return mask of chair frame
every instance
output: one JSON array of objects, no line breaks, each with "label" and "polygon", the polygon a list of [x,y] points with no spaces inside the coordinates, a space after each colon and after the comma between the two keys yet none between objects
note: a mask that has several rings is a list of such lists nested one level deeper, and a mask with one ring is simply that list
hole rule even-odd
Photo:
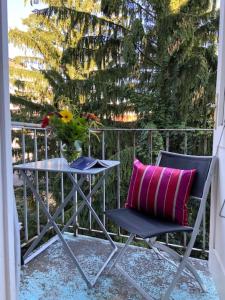
[{"label": "chair frame", "polygon": [[[210,158],[212,159],[204,186],[202,196],[201,198],[197,197],[190,196],[190,198],[195,199],[200,201],[200,204],[190,240],[183,256],[178,254],[177,252],[166,245],[161,243],[157,241],[157,237],[143,239],[153,250],[157,255],[166,260],[171,264],[177,268],[177,270],[172,281],[166,291],[161,297],[161,300],[168,300],[170,297],[172,292],[182,273],[183,272],[196,280],[201,288],[202,292],[206,292],[206,288],[202,280],[195,269],[192,265],[189,258],[197,236],[199,232],[200,227],[205,209],[207,198],[209,191],[216,161],[216,157],[212,156],[197,156],[180,154],[166,151],[160,151],[155,165],[159,165],[163,153],[168,154],[172,154],[177,156],[197,158]],[[135,237],[135,234],[131,233],[127,240],[127,241],[123,248],[121,249],[113,263],[110,267],[109,271],[114,267],[121,273],[122,273],[125,277],[142,295],[145,299],[149,300],[156,299],[149,295],[143,288],[138,285],[134,279],[129,276],[118,264],[118,263]],[[160,252],[162,251],[165,252],[174,259],[172,260],[170,259]],[[178,265],[173,261],[177,260],[179,264]]]}]

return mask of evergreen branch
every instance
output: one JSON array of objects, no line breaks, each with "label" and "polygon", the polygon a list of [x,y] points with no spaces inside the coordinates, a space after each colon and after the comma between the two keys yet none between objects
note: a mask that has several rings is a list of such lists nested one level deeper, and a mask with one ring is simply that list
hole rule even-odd
[{"label": "evergreen branch", "polygon": [[67,17],[72,17],[71,23],[72,27],[82,23],[86,25],[88,23],[87,22],[93,26],[93,29],[97,24],[104,25],[110,25],[113,29],[113,27],[117,27],[126,32],[127,28],[122,25],[118,23],[113,22],[112,20],[108,19],[86,12],[77,10],[63,6],[64,7],[54,6],[50,6],[47,8],[41,9],[37,9],[32,12],[36,14],[37,15],[41,15],[45,16],[49,18],[53,16],[53,15],[57,15],[59,21],[60,20],[65,20],[69,18]]},{"label": "evergreen branch", "polygon": [[161,65],[149,57],[145,55],[145,54],[141,49],[141,48],[136,45],[134,45],[137,50],[146,60],[150,62],[154,65],[160,67],[161,67]]},{"label": "evergreen branch", "polygon": [[152,19],[155,20],[155,15],[146,8],[136,1],[134,0],[127,0],[129,1],[136,5],[137,6],[148,15],[151,16]]},{"label": "evergreen branch", "polygon": [[28,107],[32,110],[40,111],[51,111],[52,109],[52,105],[46,104],[48,103],[43,104],[37,103],[25,98],[19,96],[13,95],[11,93],[10,98],[10,102],[14,104],[18,105],[18,104],[23,106]]}]

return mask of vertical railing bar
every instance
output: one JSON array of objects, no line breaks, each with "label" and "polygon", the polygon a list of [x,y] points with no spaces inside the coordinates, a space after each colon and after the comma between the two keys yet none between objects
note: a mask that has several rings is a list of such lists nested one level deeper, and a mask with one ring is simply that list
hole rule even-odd
[{"label": "vertical railing bar", "polygon": [[[76,190],[73,196],[73,212],[75,213],[77,212],[78,204],[78,195],[77,190]],[[78,232],[78,216],[76,215],[74,219],[73,225],[74,224],[75,226],[74,231],[74,235],[77,236]],[[72,175],[74,176],[75,182],[77,182],[77,174]]]},{"label": "vertical railing bar", "polygon": [[187,244],[187,235],[185,232],[183,235],[183,245],[186,250]]},{"label": "vertical railing bar", "polygon": [[184,137],[184,154],[187,154],[188,152],[188,137],[187,132],[185,132]]},{"label": "vertical railing bar", "polygon": [[133,161],[136,157],[136,131],[134,131],[133,136]]},{"label": "vertical railing bar", "polygon": [[151,139],[150,136],[151,131],[149,129],[148,134],[147,141],[148,155],[148,160],[150,164],[151,151],[150,140]]},{"label": "vertical railing bar", "polygon": [[[89,212],[89,230],[92,231],[92,215],[90,209]],[[91,193],[92,189],[92,176],[90,175],[88,176],[89,184],[89,193]],[[91,207],[92,205],[92,197],[90,197],[89,200]]]},{"label": "vertical railing bar", "polygon": [[[49,175],[47,171],[45,172],[46,182],[45,186],[46,194],[46,201],[47,209],[49,212],[49,178],[48,174]],[[49,159],[48,158],[48,141],[47,130],[44,131],[44,135],[45,151],[45,160]]]},{"label": "vertical railing bar", "polygon": [[[91,156],[91,132],[89,129],[88,136],[88,156]],[[92,215],[90,209],[89,212],[89,230],[92,231]],[[92,189],[92,179],[91,175],[88,176],[89,182],[89,193],[91,193]],[[91,206],[92,204],[92,199],[91,197],[89,198],[90,204]]]},{"label": "vertical railing bar", "polygon": [[89,130],[88,133],[88,156],[91,156],[91,130]]},{"label": "vertical railing bar", "polygon": [[[203,217],[203,243],[202,248],[203,246],[203,251],[207,250],[206,249],[206,205],[204,210]],[[205,155],[209,154],[207,152],[208,149],[207,148],[207,136],[205,133],[204,138],[204,155]]]},{"label": "vertical railing bar", "polygon": [[[188,135],[186,131],[184,134],[184,154],[187,154],[188,152]],[[187,234],[185,231],[183,234],[183,245],[185,249],[187,246]]]},{"label": "vertical railing bar", "polygon": [[169,242],[169,235],[170,234],[166,233],[166,243],[168,246]]},{"label": "vertical railing bar", "polygon": [[[64,203],[64,175],[62,172],[60,176],[61,178],[60,184],[61,186],[61,203]],[[61,216],[62,222],[63,226],[65,222],[65,209],[63,208]],[[61,140],[59,144],[60,146],[60,157],[62,157],[62,142]]]},{"label": "vertical railing bar", "polygon": [[166,133],[166,151],[169,151],[170,147],[170,136],[168,130]]},{"label": "vertical railing bar", "polygon": [[[23,178],[23,193],[24,211],[24,217],[25,239],[27,241],[29,240],[28,223],[28,211],[27,194],[27,187],[26,182]],[[24,133],[25,129],[23,127],[22,129],[22,162],[25,163],[26,161],[25,155],[26,147],[25,135]]]},{"label": "vertical railing bar", "polygon": [[[106,207],[106,182],[104,178],[103,183],[103,224],[105,227],[106,221],[105,213]],[[102,134],[102,159],[105,160],[105,132],[103,129]],[[105,176],[105,171],[104,174]]]},{"label": "vertical railing bar", "polygon": [[[121,207],[120,186],[121,182],[120,171],[120,165],[118,165],[117,168],[117,208],[119,209]],[[118,130],[117,137],[117,160],[120,161],[120,133]],[[118,236],[120,236],[121,229],[119,226],[118,231]]]},{"label": "vertical railing bar", "polygon": [[[169,151],[170,147],[170,138],[169,131],[167,131],[166,134],[166,151]],[[170,234],[166,233],[166,243],[168,246],[169,242],[169,235]]]},{"label": "vertical railing bar", "polygon": [[207,250],[206,249],[206,206],[203,214],[203,243],[202,248],[203,246],[203,251]]},{"label": "vertical railing bar", "polygon": [[[166,151],[170,151],[169,150],[170,146],[169,148],[170,138],[168,130],[166,133]],[[166,233],[166,243],[168,246],[169,242],[169,235],[170,234]]]},{"label": "vertical railing bar", "polygon": [[[40,214],[39,203],[40,202],[36,201],[36,215],[37,231],[38,236],[40,233]],[[37,135],[37,131],[35,128],[34,133],[34,157],[35,161],[38,161],[38,156]],[[35,171],[35,184],[37,192],[38,194],[39,192],[39,176],[38,171]]]},{"label": "vertical railing bar", "polygon": [[209,154],[207,152],[208,148],[207,150],[208,147],[207,146],[207,135],[204,135],[204,155],[205,155]]},{"label": "vertical railing bar", "polygon": [[152,133],[153,135],[152,130],[150,130],[150,162],[152,165],[153,161],[153,153],[152,149],[153,143],[153,138]]}]

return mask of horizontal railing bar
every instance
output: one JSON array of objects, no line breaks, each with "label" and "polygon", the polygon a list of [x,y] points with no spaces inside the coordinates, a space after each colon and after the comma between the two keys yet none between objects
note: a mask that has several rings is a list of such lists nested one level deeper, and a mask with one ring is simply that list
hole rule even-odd
[{"label": "horizontal railing bar", "polygon": [[[35,235],[27,241],[22,243],[21,246],[21,248],[23,248],[27,246],[27,245],[32,243],[36,238],[38,238],[39,235],[35,234],[37,235]],[[52,226],[51,225],[46,233],[47,234],[55,227]],[[61,223],[60,226],[62,226]]]},{"label": "horizontal railing bar", "polygon": [[39,235],[36,235],[34,236],[27,241],[22,243],[21,246],[21,248],[24,248],[25,247],[34,241],[38,236]]},{"label": "horizontal railing bar", "polygon": [[91,128],[89,129],[91,132],[102,131],[156,131],[154,132],[163,131],[168,131],[185,132],[189,131],[190,132],[200,131],[198,132],[204,131],[209,132],[213,132],[213,128],[186,128],[182,129],[170,128]]},{"label": "horizontal railing bar", "polygon": [[40,124],[28,123],[24,122],[20,122],[12,121],[11,123],[11,127],[14,128],[23,128],[36,129],[47,130],[44,128],[42,128]]},{"label": "horizontal railing bar", "polygon": [[[90,229],[83,227],[78,227],[78,230],[86,231],[90,232],[97,233],[104,235],[103,231],[95,229],[90,230]],[[164,244],[172,247],[181,249],[185,249],[185,247],[184,246],[170,243],[167,244],[166,242],[158,241],[162,244]],[[118,237],[118,234],[116,233],[111,232],[107,231],[110,236]],[[193,251],[199,252],[203,252],[203,249],[199,248],[192,248]],[[128,238],[130,236],[126,235],[120,234],[120,237],[124,238]],[[140,241],[144,241],[142,240],[144,239],[137,237],[135,239]],[[208,250],[204,250],[204,253],[209,253],[209,251]],[[72,228],[74,227],[70,226],[68,226]]]},{"label": "horizontal railing bar", "polygon": [[[184,132],[191,131],[189,132],[202,131],[213,132],[213,128],[91,128],[88,130],[93,131],[153,131],[157,132],[158,131],[171,131]],[[13,121],[12,120],[11,125],[12,127],[16,128],[20,128],[39,129],[46,130],[46,128],[42,128],[40,124],[30,123]]]},{"label": "horizontal railing bar", "polygon": [[50,239],[45,243],[43,244],[35,250],[32,252],[30,254],[24,261],[25,266],[28,263],[34,258],[40,254],[44,251],[51,245],[57,241],[59,240],[59,239],[58,235],[56,235]]},{"label": "horizontal railing bar", "polygon": [[[103,231],[95,229],[90,230],[89,228],[81,227],[79,225],[78,230],[89,232],[98,233],[104,235]],[[171,246],[171,247],[176,248],[183,249],[185,248],[181,245],[173,244],[171,243],[167,244],[164,242],[160,241],[160,243]],[[25,243],[22,244],[21,247],[22,248],[26,247],[29,244],[35,239],[39,236],[36,235],[35,236]],[[198,248],[194,248],[191,250],[198,252],[202,252],[203,250],[204,249]],[[113,237],[119,236],[118,235],[117,233],[109,232],[108,233],[109,235]],[[128,238],[130,236],[121,234],[120,237],[124,238]],[[204,250],[204,254],[205,253],[208,254],[209,252],[208,250]],[[72,225],[67,228],[75,229],[74,228]],[[137,237],[136,240],[144,240],[142,239]],[[64,226],[61,224],[56,224],[59,226]],[[53,227],[52,227],[47,231],[49,232]]]}]

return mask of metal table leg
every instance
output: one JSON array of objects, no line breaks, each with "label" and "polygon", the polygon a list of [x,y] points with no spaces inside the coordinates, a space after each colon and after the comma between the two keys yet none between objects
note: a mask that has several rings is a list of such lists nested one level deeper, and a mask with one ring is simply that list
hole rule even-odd
[{"label": "metal table leg", "polygon": [[[48,211],[42,198],[37,191],[29,178],[23,170],[20,171],[27,184],[32,191],[36,199],[42,208],[47,217],[49,221],[45,226],[39,236],[32,244],[26,253],[25,259],[37,245],[50,227],[52,225],[57,234],[59,238],[62,242],[66,250],[74,262],[82,276],[85,281],[89,287],[93,287],[97,280],[108,264],[111,260],[117,250],[117,247],[113,241],[93,208],[90,203],[90,199],[96,192],[102,184],[102,183],[105,178],[106,174],[101,177],[92,190],[86,197],[82,190],[81,186],[85,179],[83,175],[77,183],[71,173],[67,173],[70,179],[73,184],[73,187],[63,203],[57,209],[53,216]],[[113,249],[109,256],[106,260],[103,265],[98,272],[93,281],[90,281],[85,273],[82,268],[65,239],[64,240],[63,234],[68,227],[73,221],[76,216],[80,214],[80,213],[86,204],[96,221],[109,241]],[[55,221],[56,219],[61,213],[64,208],[70,201],[75,191],[77,191],[83,200],[77,211],[76,211],[61,231]]]}]

